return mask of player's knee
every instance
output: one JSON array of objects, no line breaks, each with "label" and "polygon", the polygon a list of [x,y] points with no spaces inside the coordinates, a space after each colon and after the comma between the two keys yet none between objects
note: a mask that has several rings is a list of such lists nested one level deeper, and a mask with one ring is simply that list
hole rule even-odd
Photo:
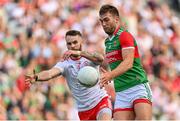
[{"label": "player's knee", "polygon": [[97,117],[96,119],[99,120],[111,120],[112,118],[112,110],[109,108],[104,108],[102,109],[98,112]]},{"label": "player's knee", "polygon": [[117,111],[119,112],[115,112],[113,115],[113,119],[116,120],[134,120],[135,119],[135,115],[133,111]]},{"label": "player's knee", "polygon": [[136,115],[136,120],[152,120],[152,116],[148,114],[138,114],[140,115]]}]

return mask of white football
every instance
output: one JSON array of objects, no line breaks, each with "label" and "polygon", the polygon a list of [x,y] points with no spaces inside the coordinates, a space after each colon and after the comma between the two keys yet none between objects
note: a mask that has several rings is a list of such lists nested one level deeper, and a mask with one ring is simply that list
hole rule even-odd
[{"label": "white football", "polygon": [[91,87],[97,84],[97,83],[99,79],[99,75],[98,71],[94,68],[90,66],[86,66],[82,68],[81,68],[78,73],[77,78],[79,81],[79,83],[87,87]]}]

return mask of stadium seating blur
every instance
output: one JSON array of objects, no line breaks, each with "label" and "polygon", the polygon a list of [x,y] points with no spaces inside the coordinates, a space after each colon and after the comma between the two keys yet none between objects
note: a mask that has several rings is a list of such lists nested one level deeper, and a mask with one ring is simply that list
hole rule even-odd
[{"label": "stadium seating blur", "polygon": [[[122,20],[127,26],[129,30],[136,38],[141,56],[142,63],[147,73],[153,93],[153,119],[158,120],[180,120],[180,30],[180,24],[178,4],[169,4],[166,0],[97,0],[99,1],[91,0],[0,0],[0,120],[69,120],[78,119],[76,106],[71,94],[67,86],[64,78],[60,77],[47,82],[39,82],[35,84],[29,89],[25,88],[24,81],[25,79],[24,74],[31,74],[33,69],[35,68],[37,72],[53,67],[61,58],[63,53],[67,50],[64,38],[66,32],[70,29],[76,29],[81,31],[85,39],[84,46],[88,51],[98,51],[102,53],[104,52],[104,40],[107,36],[100,25],[98,12],[101,5],[107,3],[115,5],[118,9]],[[173,5],[175,5],[176,9],[173,9]]]}]

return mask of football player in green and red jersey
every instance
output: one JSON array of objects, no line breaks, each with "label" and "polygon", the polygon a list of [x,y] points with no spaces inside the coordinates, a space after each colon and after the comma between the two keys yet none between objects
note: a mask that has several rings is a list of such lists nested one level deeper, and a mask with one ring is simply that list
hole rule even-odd
[{"label": "football player in green and red jersey", "polygon": [[111,70],[112,71],[105,71],[103,75],[102,73],[100,85],[103,86],[109,82],[110,80],[114,80],[114,86],[116,93],[116,97],[114,107],[114,114],[113,118],[116,120],[151,120],[152,118],[152,95],[151,91],[146,74],[142,67],[139,55],[138,48],[136,41],[132,35],[126,30],[122,27],[122,23],[120,21],[120,17],[117,8],[111,5],[103,5],[100,9],[99,13],[100,19],[101,24],[104,30],[109,36],[105,41],[106,51],[106,58]]}]

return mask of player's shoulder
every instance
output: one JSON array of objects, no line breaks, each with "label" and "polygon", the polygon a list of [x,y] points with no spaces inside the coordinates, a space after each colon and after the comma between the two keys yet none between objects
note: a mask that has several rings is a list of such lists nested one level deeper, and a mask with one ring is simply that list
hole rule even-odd
[{"label": "player's shoulder", "polygon": [[134,39],[133,35],[129,32],[128,31],[124,31],[120,34],[119,39],[121,41],[125,41],[130,40],[128,41],[133,41]]},{"label": "player's shoulder", "polygon": [[56,63],[61,64],[66,64],[71,63],[67,60],[63,60],[61,59]]},{"label": "player's shoulder", "polygon": [[129,36],[132,37],[132,34],[131,33],[127,31],[123,31],[119,36],[121,37],[125,37]]}]

